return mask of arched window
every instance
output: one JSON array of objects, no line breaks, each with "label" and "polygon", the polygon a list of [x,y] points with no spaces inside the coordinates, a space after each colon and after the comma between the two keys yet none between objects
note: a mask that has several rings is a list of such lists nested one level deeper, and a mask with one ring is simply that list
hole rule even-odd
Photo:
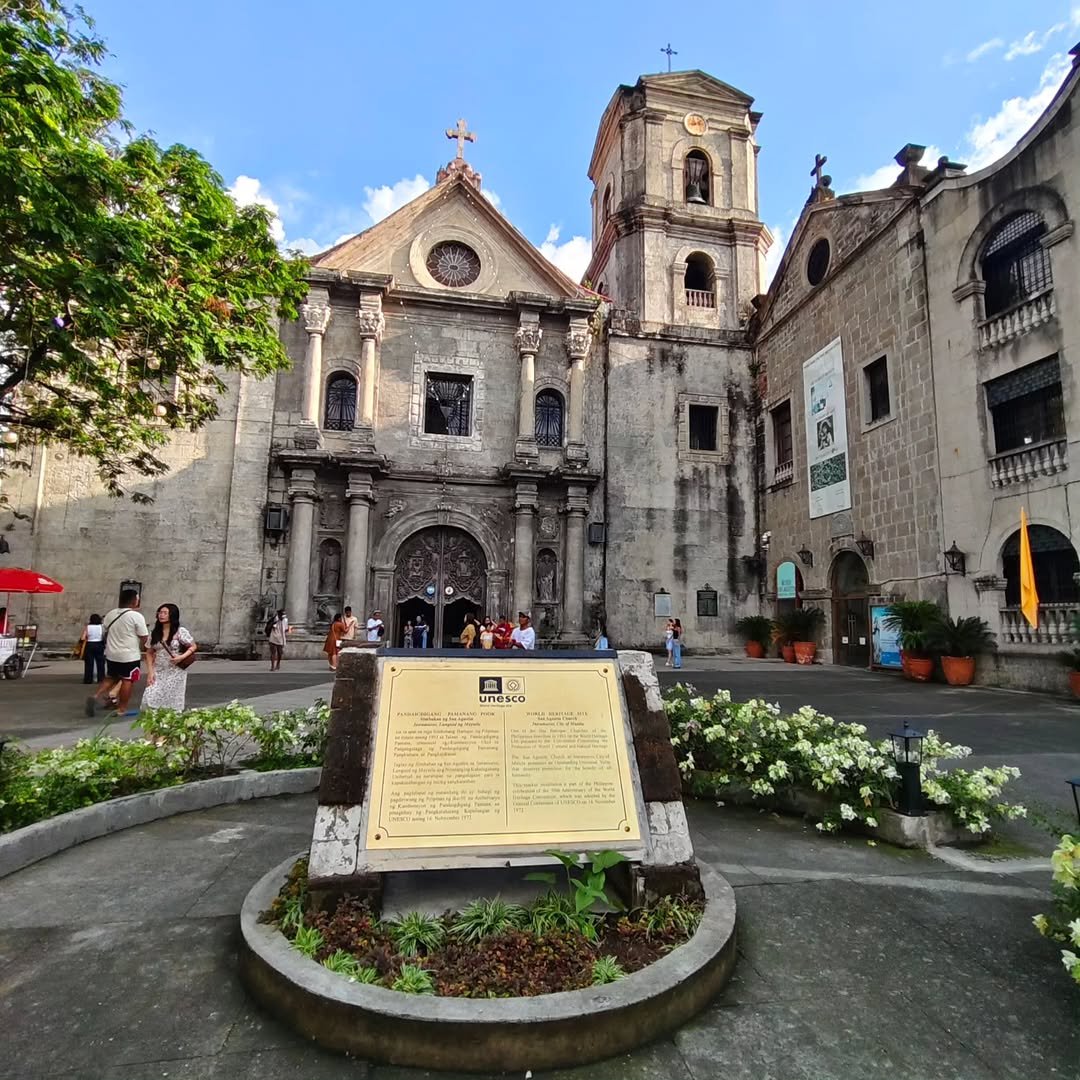
[{"label": "arched window", "polygon": [[684,161],[683,177],[684,181],[684,201],[689,204],[710,204],[710,163],[708,158],[701,150],[692,150],[687,155]]},{"label": "arched window", "polygon": [[347,373],[338,373],[331,376],[327,384],[324,422],[323,429],[342,431],[352,430],[355,424],[357,401],[357,380]]},{"label": "arched window", "polygon": [[1048,230],[1040,215],[1032,211],[1024,211],[1007,219],[990,236],[981,257],[982,276],[985,283],[985,313],[987,318],[1007,310],[1039,294],[1052,286],[1052,279],[1049,252],[1039,242]]},{"label": "arched window", "polygon": [[[1051,527],[1040,525],[1030,525],[1028,530],[1036,588],[1041,603],[1073,603],[1080,599],[1080,590],[1073,580],[1073,575],[1080,572],[1080,561],[1068,537]],[[1002,568],[1006,583],[1006,604],[1011,607],[1020,604],[1020,534],[1018,530],[1006,541],[1002,553]]]},{"label": "arched window", "polygon": [[684,281],[687,307],[715,308],[715,278],[712,260],[704,253],[693,253],[687,257]]},{"label": "arched window", "polygon": [[562,447],[563,437],[564,402],[561,394],[553,390],[543,390],[536,395],[535,408],[535,435],[538,446],[558,448]]},{"label": "arched window", "polygon": [[612,191],[610,182],[605,189],[602,201],[602,208],[601,225],[606,224],[611,215],[611,205]]}]

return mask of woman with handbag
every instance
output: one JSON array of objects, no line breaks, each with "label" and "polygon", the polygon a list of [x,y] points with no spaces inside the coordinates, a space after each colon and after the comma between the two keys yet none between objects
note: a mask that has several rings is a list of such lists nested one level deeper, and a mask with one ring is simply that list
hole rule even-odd
[{"label": "woman with handbag", "polygon": [[182,711],[185,705],[187,670],[195,660],[197,645],[189,631],[180,625],[180,613],[176,604],[165,604],[158,609],[147,652],[148,669],[147,684],[142,700],[142,708],[147,709],[165,708]]}]

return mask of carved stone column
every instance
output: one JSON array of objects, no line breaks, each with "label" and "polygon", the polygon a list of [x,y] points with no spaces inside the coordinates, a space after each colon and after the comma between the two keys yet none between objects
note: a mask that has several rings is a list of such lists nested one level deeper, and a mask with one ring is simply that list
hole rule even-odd
[{"label": "carved stone column", "polygon": [[[533,575],[535,516],[538,503],[538,491],[536,482],[522,481],[517,484],[514,512],[515,516],[515,533],[513,598],[515,609],[531,613],[533,601]],[[513,619],[515,612],[506,612]]]},{"label": "carved stone column", "polygon": [[376,398],[379,374],[378,369],[378,345],[384,329],[385,321],[381,309],[381,298],[364,296],[356,316],[361,340],[361,369],[359,413],[357,426],[361,432],[373,438]]},{"label": "carved stone column", "polygon": [[302,416],[304,425],[311,425],[317,430],[320,426],[322,398],[322,353],[323,339],[331,318],[329,295],[325,290],[310,290],[308,301],[300,308],[308,338],[305,358],[303,411]]},{"label": "carved stone column", "polygon": [[591,333],[585,320],[572,320],[566,341],[569,360],[569,385],[567,458],[572,461],[585,462],[588,458],[584,432],[584,364],[591,340]]},{"label": "carved stone column", "polygon": [[515,451],[518,458],[537,458],[538,454],[535,432],[535,355],[539,349],[542,337],[542,330],[538,324],[538,316],[532,315],[534,321],[524,322],[530,316],[524,313],[521,325],[515,335],[515,343],[519,351],[520,363],[518,434]]},{"label": "carved stone column", "polygon": [[285,603],[287,617],[292,625],[302,629],[309,624],[310,617],[312,552],[314,529],[314,512],[317,493],[314,469],[292,469],[290,474],[288,491],[292,506],[289,528],[290,528]]},{"label": "carved stone column", "polygon": [[586,517],[588,512],[588,495],[585,486],[572,484],[567,486],[566,515],[566,563],[564,576],[563,628],[560,638],[566,645],[584,645],[589,641],[584,631],[584,573]]},{"label": "carved stone column", "polygon": [[367,605],[369,524],[370,508],[373,498],[372,474],[362,471],[349,471],[346,493],[349,505],[348,529],[345,574],[345,604],[352,607],[354,615],[363,623],[368,613]]}]

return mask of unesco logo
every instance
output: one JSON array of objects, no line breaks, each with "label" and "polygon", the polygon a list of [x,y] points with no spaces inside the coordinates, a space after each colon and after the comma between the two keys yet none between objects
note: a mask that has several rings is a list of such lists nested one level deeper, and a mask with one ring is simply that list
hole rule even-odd
[{"label": "unesco logo", "polygon": [[479,699],[481,704],[502,704],[521,703],[526,700],[525,695],[524,679],[519,677],[511,677],[507,678],[490,676],[479,677]]}]

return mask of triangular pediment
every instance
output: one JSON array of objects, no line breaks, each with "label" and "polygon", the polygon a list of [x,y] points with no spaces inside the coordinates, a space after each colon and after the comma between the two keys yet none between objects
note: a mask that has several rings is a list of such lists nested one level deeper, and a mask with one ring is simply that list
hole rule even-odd
[{"label": "triangular pediment", "polygon": [[679,93],[708,99],[713,102],[727,102],[748,108],[753,102],[753,98],[734,87],[700,70],[688,70],[642,76],[639,82],[648,91],[653,89],[671,93]]},{"label": "triangular pediment", "polygon": [[[395,284],[447,293],[505,297],[514,292],[534,293],[561,298],[579,298],[592,295],[551,264],[465,177],[453,177],[439,183],[369,229],[312,258],[313,268],[393,275]],[[433,278],[426,265],[430,251],[439,243],[461,243],[475,251],[480,267],[477,279],[460,288],[442,285]]]}]

